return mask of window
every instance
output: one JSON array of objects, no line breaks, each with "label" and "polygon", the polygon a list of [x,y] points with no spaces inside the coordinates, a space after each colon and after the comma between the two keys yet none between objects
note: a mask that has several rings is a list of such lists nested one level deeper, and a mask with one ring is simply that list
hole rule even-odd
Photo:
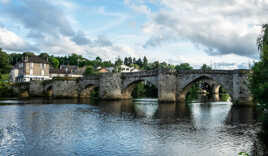
[{"label": "window", "polygon": [[42,70],[41,73],[42,76],[44,76],[44,70]]},{"label": "window", "polygon": [[33,63],[30,63],[30,68],[33,69]]}]

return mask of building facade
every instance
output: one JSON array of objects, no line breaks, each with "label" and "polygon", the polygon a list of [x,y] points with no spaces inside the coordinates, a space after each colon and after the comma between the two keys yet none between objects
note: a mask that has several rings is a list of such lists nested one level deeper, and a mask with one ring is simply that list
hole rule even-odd
[{"label": "building facade", "polygon": [[85,70],[85,68],[79,68],[78,66],[68,65],[61,65],[59,69],[50,69],[50,73],[49,71],[50,77],[51,79],[59,77],[65,77],[78,78],[83,77],[83,74]]},{"label": "building facade", "polygon": [[28,82],[32,80],[49,80],[50,78],[49,72],[50,66],[48,62],[48,60],[41,59],[40,57],[36,56],[25,56],[22,62],[18,63],[16,66],[18,70],[18,76],[14,79],[16,79],[16,82]]}]

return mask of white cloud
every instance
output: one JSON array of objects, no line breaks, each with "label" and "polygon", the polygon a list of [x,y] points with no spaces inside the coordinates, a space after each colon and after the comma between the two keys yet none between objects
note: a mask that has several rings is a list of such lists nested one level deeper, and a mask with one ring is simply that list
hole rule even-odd
[{"label": "white cloud", "polygon": [[165,42],[166,40],[170,40],[170,36],[176,36],[181,39],[188,40],[197,45],[201,45],[209,55],[216,55],[235,54],[255,58],[257,57],[256,39],[259,33],[260,29],[259,25],[268,22],[268,14],[267,10],[268,6],[266,0],[210,0],[205,2],[194,0],[183,0],[179,1],[175,0],[156,0],[161,2],[163,8],[158,12],[153,13],[151,20],[144,25],[143,31],[148,34],[151,34],[151,38],[145,43],[145,47],[160,45],[160,42]]},{"label": "white cloud", "polygon": [[0,47],[7,50],[17,51],[18,50],[28,50],[32,48],[32,47],[21,38],[14,33],[4,28],[1,28],[0,26]]}]

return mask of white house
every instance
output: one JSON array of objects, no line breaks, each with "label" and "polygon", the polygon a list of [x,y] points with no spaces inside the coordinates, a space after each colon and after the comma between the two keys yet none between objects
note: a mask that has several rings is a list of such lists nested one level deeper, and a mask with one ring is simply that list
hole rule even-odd
[{"label": "white house", "polygon": [[120,68],[120,72],[124,72],[122,73],[127,72],[136,72],[140,71],[140,70],[133,68],[135,67],[130,67],[126,65],[121,65]]},{"label": "white house", "polygon": [[15,67],[10,71],[10,81],[12,82],[16,82],[16,78],[18,77],[19,73],[19,69]]}]

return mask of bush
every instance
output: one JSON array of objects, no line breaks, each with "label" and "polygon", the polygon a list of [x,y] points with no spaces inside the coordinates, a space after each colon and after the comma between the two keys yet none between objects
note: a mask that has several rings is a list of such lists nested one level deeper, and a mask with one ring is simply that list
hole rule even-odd
[{"label": "bush", "polygon": [[9,83],[5,82],[0,82],[0,97],[5,97],[3,98],[8,97],[12,97],[16,95],[14,93],[12,87]]}]

